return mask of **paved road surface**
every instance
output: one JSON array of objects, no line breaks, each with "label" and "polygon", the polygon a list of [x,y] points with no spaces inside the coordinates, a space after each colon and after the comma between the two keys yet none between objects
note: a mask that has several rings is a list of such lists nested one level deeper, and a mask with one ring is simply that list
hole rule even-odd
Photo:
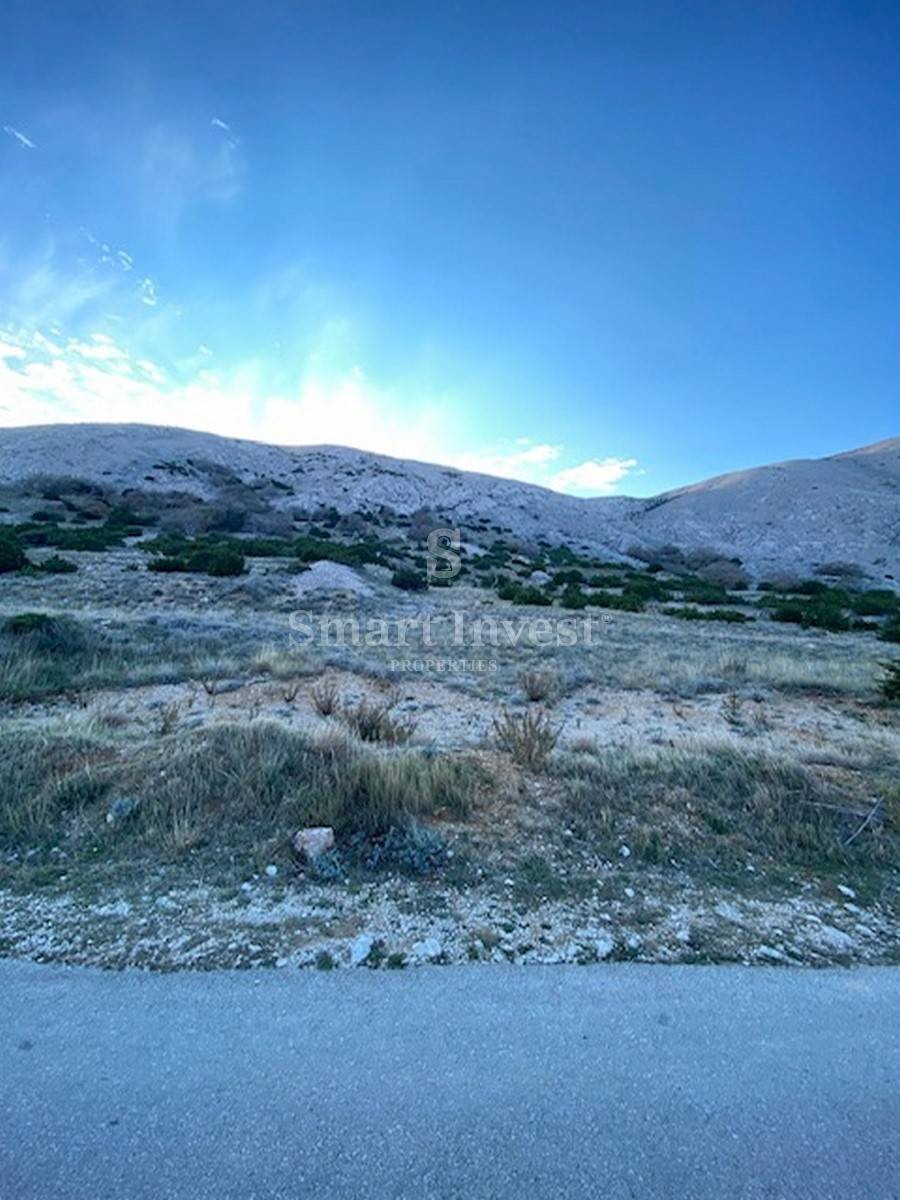
[{"label": "paved road surface", "polygon": [[406,972],[260,973],[145,975],[0,962],[0,1197],[4,1200],[170,1200],[277,1200],[282,1197],[412,1200],[560,1200],[571,1197],[611,1200],[880,1199],[900,1197],[900,970],[807,971],[622,965],[575,968],[429,968]]}]

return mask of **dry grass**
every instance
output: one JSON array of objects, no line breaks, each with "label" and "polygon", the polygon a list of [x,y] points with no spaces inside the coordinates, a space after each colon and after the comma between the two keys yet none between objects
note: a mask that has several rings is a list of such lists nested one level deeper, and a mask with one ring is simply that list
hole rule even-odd
[{"label": "dry grass", "polygon": [[340,689],[336,677],[326,674],[316,681],[310,691],[310,700],[314,709],[320,716],[329,717],[337,711],[340,705]]},{"label": "dry grass", "polygon": [[561,730],[559,726],[555,726],[544,709],[539,709],[517,714],[506,711],[494,719],[492,726],[495,739],[500,748],[508,753],[516,763],[528,770],[537,770],[542,767],[558,742]]},{"label": "dry grass", "polygon": [[373,700],[365,697],[351,705],[344,705],[340,711],[341,718],[356,735],[364,742],[377,742],[389,745],[398,745],[409,741],[415,732],[416,724],[413,719],[393,713],[398,700],[390,695],[383,699]]},{"label": "dry grass", "polygon": [[[900,850],[900,796],[877,771],[877,763],[853,795],[808,767],[771,755],[752,753],[725,744],[669,749],[608,751],[594,756],[560,756],[555,765],[556,776],[564,780],[567,818],[582,836],[594,840],[611,856],[624,844],[643,860],[736,861],[758,854],[785,863],[890,862]],[[879,800],[874,807],[870,798],[874,790]]]},{"label": "dry grass", "polygon": [[[482,772],[469,757],[439,758],[410,750],[386,757],[347,738],[316,739],[269,721],[249,724],[223,723],[204,730],[175,735],[164,744],[110,743],[53,729],[40,734],[5,731],[0,737],[0,842],[5,847],[46,842],[74,849],[80,840],[113,855],[141,845],[176,854],[201,845],[211,845],[223,857],[247,853],[261,839],[287,840],[300,826],[331,825],[339,835],[376,836],[393,827],[403,828],[416,818],[438,816],[459,819],[466,816],[482,783]],[[120,823],[107,823],[107,811],[124,796],[135,801],[133,814]]]},{"label": "dry grass", "polygon": [[561,680],[558,672],[552,669],[531,667],[527,669],[521,674],[519,682],[526,699],[530,702],[550,702],[559,695],[561,688]]}]

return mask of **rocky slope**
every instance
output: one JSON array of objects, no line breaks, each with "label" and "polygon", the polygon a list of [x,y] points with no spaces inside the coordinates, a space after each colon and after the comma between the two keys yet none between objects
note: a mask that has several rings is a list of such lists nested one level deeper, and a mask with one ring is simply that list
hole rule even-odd
[{"label": "rocky slope", "polygon": [[646,500],[621,497],[583,499],[562,495],[536,486],[448,468],[332,446],[280,447],[169,427],[84,424],[0,429],[0,482],[12,485],[34,474],[69,475],[122,488],[183,491],[212,498],[228,474],[251,484],[265,482],[275,486],[275,507],[331,505],[343,513],[386,505],[403,514],[427,507],[466,529],[483,524],[505,528],[518,538],[546,537],[611,556],[673,544],[689,552],[705,546],[739,559],[757,577],[784,572],[809,573],[822,564],[839,561],[858,564],[873,582],[893,583],[900,578],[900,438],[820,460],[797,460],[725,475]]}]

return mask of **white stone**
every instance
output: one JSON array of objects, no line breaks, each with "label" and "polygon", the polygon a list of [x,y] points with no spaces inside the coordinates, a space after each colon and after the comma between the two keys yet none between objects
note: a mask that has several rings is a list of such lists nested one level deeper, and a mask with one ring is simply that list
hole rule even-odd
[{"label": "white stone", "polygon": [[374,938],[368,934],[361,934],[353,940],[350,949],[350,962],[352,967],[361,966],[368,958],[374,945]]},{"label": "white stone", "polygon": [[614,938],[604,935],[597,938],[594,944],[594,948],[597,958],[601,961],[609,957],[615,948]]},{"label": "white stone", "polygon": [[622,845],[619,849],[619,856],[623,858],[628,858],[631,856],[631,852],[630,848],[626,845]]},{"label": "white stone", "polygon": [[852,900],[856,898],[856,892],[851,888],[845,885],[837,884],[837,890],[844,896]]},{"label": "white stone", "polygon": [[266,876],[270,878],[275,878],[278,874],[278,868],[276,864],[270,864],[266,866],[265,871]]},{"label": "white stone", "polygon": [[331,827],[310,827],[299,830],[294,836],[293,845],[295,852],[302,857],[311,862],[334,847],[335,843],[334,832]]},{"label": "white stone", "polygon": [[433,961],[441,957],[443,953],[443,947],[436,937],[430,936],[414,943],[411,948],[411,955],[414,960],[423,961]]}]

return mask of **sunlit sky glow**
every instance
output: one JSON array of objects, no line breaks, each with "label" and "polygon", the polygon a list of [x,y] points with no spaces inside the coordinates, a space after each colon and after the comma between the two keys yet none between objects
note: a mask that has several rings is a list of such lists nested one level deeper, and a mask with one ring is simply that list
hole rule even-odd
[{"label": "sunlit sky glow", "polygon": [[727,470],[783,458],[831,453],[897,434],[900,165],[900,9],[892,3],[506,3],[318,0],[54,2],[7,0],[0,19],[6,61],[0,82],[0,425],[86,420],[158,422],[283,443],[340,443],[538,482],[573,494],[651,493]]}]

